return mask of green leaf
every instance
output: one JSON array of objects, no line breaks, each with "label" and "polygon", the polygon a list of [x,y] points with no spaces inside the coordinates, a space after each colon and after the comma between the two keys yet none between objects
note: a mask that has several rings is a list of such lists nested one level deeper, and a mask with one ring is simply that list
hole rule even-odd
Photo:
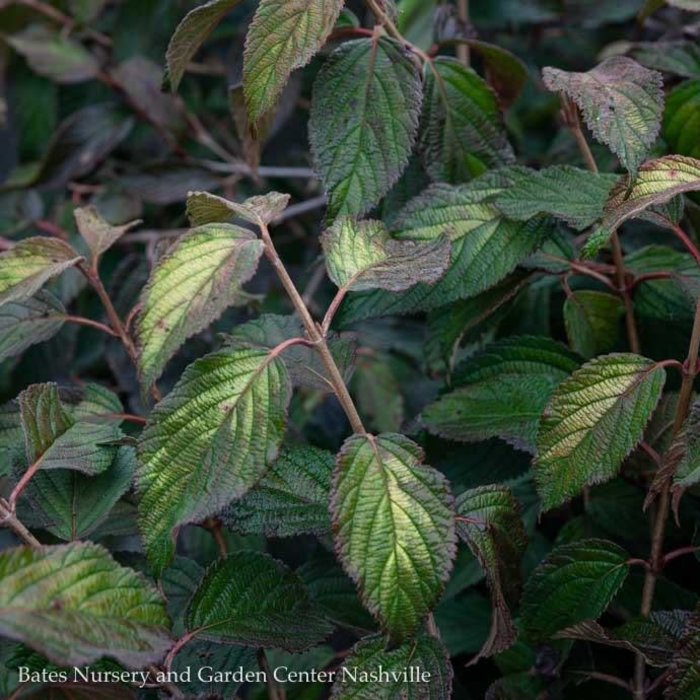
[{"label": "green leaf", "polygon": [[310,142],[317,169],[329,196],[329,218],[344,214],[360,216],[370,210],[396,183],[407,164],[417,134],[422,89],[418,70],[410,54],[395,41],[378,35],[370,39],[359,39],[343,43],[329,58],[315,81],[309,127]]},{"label": "green leaf", "polygon": [[342,321],[350,318],[354,320],[398,313],[412,313],[435,308],[482,293],[502,280],[542,244],[549,232],[549,227],[545,219],[535,218],[526,222],[517,222],[505,218],[489,200],[503,188],[489,176],[459,187],[436,184],[414,199],[403,209],[393,227],[395,238],[430,242],[448,234],[452,243],[452,261],[443,277],[433,285],[418,284],[408,292],[393,294],[382,291],[352,295],[343,308]]},{"label": "green leaf", "polygon": [[456,369],[452,379],[454,389],[426,407],[422,414],[422,421],[430,432],[454,440],[477,442],[493,437],[499,437],[517,446],[533,451],[540,417],[554,389],[580,365],[577,357],[560,344],[547,338],[517,337],[503,340],[489,346],[482,352],[467,360]]},{"label": "green leaf", "polygon": [[289,77],[294,70],[307,64],[323,45],[332,30],[344,4],[344,0],[261,0],[247,33],[244,57],[243,80],[245,95],[250,120],[253,125],[273,108]]},{"label": "green leaf", "polygon": [[106,222],[97,209],[92,205],[87,207],[77,208],[73,211],[79,233],[87,244],[92,254],[93,259],[97,259],[128,231],[141,222],[136,220],[120,226],[112,226]]},{"label": "green leaf", "polygon": [[238,303],[244,298],[241,286],[255,274],[264,244],[249,231],[229,224],[208,224],[191,230],[179,239],[173,247],[156,265],[141,296],[142,307],[136,326],[139,345],[139,369],[144,387],[149,387],[159,377],[168,361],[177,351],[184,341],[207,327],[222,314],[225,309]]},{"label": "green leaf", "polygon": [[620,336],[621,321],[625,312],[623,303],[620,298],[608,293],[589,290],[580,290],[572,293],[565,301],[563,311],[566,330],[571,348],[586,359],[611,351],[617,346]]},{"label": "green leaf", "polygon": [[556,547],[534,571],[525,585],[521,603],[521,618],[527,636],[535,641],[543,641],[558,631],[584,621],[598,618],[605,610],[623,584],[628,574],[627,553],[617,545],[609,541],[594,539],[585,539]]},{"label": "green leaf", "polygon": [[337,553],[346,571],[357,584],[364,603],[395,641],[400,642],[413,634],[438,599],[451,569],[455,553],[455,535],[452,502],[447,482],[439,472],[421,463],[422,455],[420,448],[406,437],[396,434],[356,435],[346,440],[338,457],[333,486],[331,508]]},{"label": "green leaf", "polygon": [[648,161],[641,166],[631,187],[626,177],[621,178],[612,191],[604,210],[604,215],[600,227],[589,240],[583,250],[584,255],[593,255],[624,222],[644,215],[647,210],[666,203],[678,195],[688,192],[700,190],[700,160],[683,156],[671,155]]},{"label": "green leaf", "polygon": [[[304,337],[305,332],[302,324],[298,317],[272,314],[264,314],[256,319],[240,325],[224,338],[227,347],[236,348],[244,347],[267,348],[271,350],[287,340]],[[316,349],[300,344],[291,346],[284,351],[284,362],[294,385],[327,393],[333,390],[326,376],[327,371]],[[356,342],[347,336],[339,336],[329,333],[326,339],[335,361],[344,378],[349,381],[354,368],[353,364]]]},{"label": "green leaf", "polygon": [[700,127],[700,79],[685,81],[678,86],[667,96],[663,124],[663,136],[673,153],[700,158],[700,147],[698,143],[697,134]]},{"label": "green leaf", "polygon": [[520,585],[520,566],[527,544],[527,539],[519,513],[519,505],[508,488],[497,485],[481,487],[467,491],[459,496],[456,503],[458,536],[468,545],[472,553],[478,560],[485,574],[492,598],[492,621],[490,633],[480,652],[473,662],[484,656],[490,656],[509,647],[516,638],[516,631],[512,621],[509,606],[517,603]]},{"label": "green leaf", "polygon": [[692,78],[700,77],[700,47],[696,42],[685,40],[670,40],[666,41],[642,42],[633,44],[629,52],[638,61],[648,67],[683,77]]},{"label": "green leaf", "polygon": [[354,584],[338,564],[332,554],[323,552],[305,563],[296,571],[306,586],[313,601],[321,608],[328,619],[339,625],[364,633],[374,630],[376,626],[374,620],[361,603]]},{"label": "green leaf", "polygon": [[190,192],[187,199],[187,214],[192,226],[199,226],[211,223],[226,223],[235,217],[260,226],[266,225],[279,217],[287,206],[291,196],[274,192],[249,198],[242,203],[236,202],[205,192]]},{"label": "green leaf", "polygon": [[177,90],[188,64],[212,31],[229,11],[239,4],[240,0],[211,0],[191,10],[179,24],[171,38],[166,53],[166,58],[169,81],[173,91]]},{"label": "green leaf", "polygon": [[243,534],[263,534],[268,537],[289,537],[305,533],[321,535],[330,532],[330,521],[328,509],[331,476],[334,462],[332,455],[324,450],[308,446],[298,446],[284,450],[256,486],[228,508],[224,517],[227,524],[233,529]]},{"label": "green leaf", "polygon": [[495,93],[476,73],[453,58],[437,57],[425,70],[425,93],[419,146],[426,169],[433,180],[454,183],[459,183],[481,174],[489,169],[513,163],[515,158],[503,127],[501,114]]},{"label": "green leaf", "polygon": [[358,410],[365,420],[367,425],[379,432],[396,432],[400,429],[405,417],[405,403],[400,382],[392,366],[391,358],[385,355],[359,356],[352,382],[352,393],[357,405]]},{"label": "green leaf", "polygon": [[282,648],[288,651],[302,651],[321,641],[331,633],[332,628],[315,607],[299,577],[282,563],[263,553],[243,550],[218,561],[209,568],[190,602],[186,616],[186,628],[198,638],[226,644],[240,644],[245,646]]},{"label": "green leaf", "polygon": [[443,274],[450,261],[450,242],[445,236],[422,244],[411,241],[399,241],[392,239],[383,224],[377,221],[359,221],[346,217],[339,217],[321,237],[329,277],[340,288],[353,291],[360,291],[379,288],[394,291],[401,291],[414,286],[419,282],[431,284],[437,281]]},{"label": "green leaf", "polygon": [[[680,500],[687,489],[700,483],[700,403],[696,402],[691,406],[687,421],[682,431],[678,436],[667,453],[669,461],[677,462],[671,491],[674,509],[677,514]],[[677,454],[677,460],[673,459]]]},{"label": "green leaf", "polygon": [[90,543],[77,543],[68,545],[31,550],[25,546],[0,552],[0,635],[22,642],[60,666],[75,666],[88,664],[104,656],[111,657],[127,668],[138,669],[147,664],[159,661],[172,643],[167,634],[169,623],[164,604],[159,594],[141,575],[116,563],[103,547]]},{"label": "green leaf", "polygon": [[99,62],[82,44],[69,38],[61,33],[53,32],[40,25],[32,25],[20,33],[4,37],[8,44],[26,59],[31,68],[38,74],[59,83],[70,84],[82,82],[96,77],[100,70]]},{"label": "green leaf", "polygon": [[476,39],[469,39],[464,42],[482,59],[489,84],[497,94],[502,108],[508,108],[517,100],[528,80],[528,70],[526,65],[515,55],[502,47]]},{"label": "green leaf", "polygon": [[38,472],[32,479],[26,489],[26,498],[32,509],[29,517],[20,515],[24,523],[35,522],[59,539],[68,541],[86,538],[104,521],[118,500],[131,486],[136,464],[134,449],[128,446],[119,448],[111,465],[98,476],[88,476],[64,469]]},{"label": "green leaf", "polygon": [[38,291],[35,296],[15,302],[6,303],[0,306],[0,361],[13,356],[19,355],[32,345],[45,341],[57,334],[64,323],[65,309],[59,300],[46,291]]},{"label": "green leaf", "polygon": [[594,173],[567,165],[559,165],[536,171],[518,167],[511,168],[505,171],[505,176],[509,181],[509,185],[493,199],[493,203],[504,215],[512,219],[525,221],[534,217],[538,214],[549,214],[563,220],[578,230],[582,230],[590,226],[601,217],[610,191],[617,179],[615,175]]},{"label": "green leaf", "polygon": [[23,301],[33,297],[45,283],[83,260],[67,243],[55,238],[34,237],[22,240],[9,250],[0,255],[0,305],[12,301]]},{"label": "green leaf", "polygon": [[534,463],[534,472],[543,510],[548,510],[564,503],[579,494],[584,486],[604,482],[616,475],[624,459],[642,438],[644,430],[660,398],[666,375],[664,370],[651,360],[632,354],[613,354],[599,357],[585,364],[570,377],[559,385],[543,415],[537,438],[538,455]]},{"label": "green leaf", "polygon": [[[379,636],[368,637],[361,640],[355,645],[341,668],[337,672],[330,697],[340,700],[443,700],[452,696],[453,669],[446,650],[440,641],[422,634],[412,641],[393,649],[387,649],[385,640]],[[379,678],[378,669],[388,675]]]},{"label": "green leaf", "polygon": [[585,121],[595,138],[605,144],[617,155],[624,166],[633,176],[659,134],[664,105],[663,80],[661,73],[645,68],[632,59],[624,56],[617,56],[605,60],[595,68],[585,73],[573,73],[553,68],[543,68],[543,82],[549,90],[566,93],[582,111]]},{"label": "green leaf", "polygon": [[173,555],[173,530],[181,525],[204,519],[243,495],[258,482],[275,458],[285,430],[286,414],[291,392],[287,373],[281,360],[265,350],[242,349],[214,353],[196,361],[187,368],[173,390],[153,411],[139,441],[137,481],[140,498],[140,526],[149,560],[159,574]]},{"label": "green leaf", "polygon": [[89,475],[99,474],[108,469],[117,452],[115,444],[122,436],[117,421],[97,420],[76,420],[60,401],[57,385],[48,383],[32,385],[19,394],[18,400],[25,441],[26,460],[28,465],[39,465],[42,470],[63,469],[73,470]]}]

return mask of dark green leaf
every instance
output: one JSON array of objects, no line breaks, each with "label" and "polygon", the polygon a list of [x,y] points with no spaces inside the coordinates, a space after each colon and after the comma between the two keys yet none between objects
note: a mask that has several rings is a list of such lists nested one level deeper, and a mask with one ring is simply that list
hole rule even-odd
[{"label": "dark green leaf", "polygon": [[574,291],[566,300],[563,309],[565,326],[570,346],[583,357],[588,358],[614,350],[618,344],[622,319],[625,312],[624,305],[620,298],[609,293],[587,290]]}]

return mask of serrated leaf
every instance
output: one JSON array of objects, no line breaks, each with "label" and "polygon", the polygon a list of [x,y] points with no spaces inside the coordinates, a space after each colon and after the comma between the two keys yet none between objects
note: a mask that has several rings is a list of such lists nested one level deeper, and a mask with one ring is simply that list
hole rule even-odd
[{"label": "serrated leaf", "polygon": [[649,359],[633,354],[612,354],[599,357],[585,364],[570,377],[559,385],[542,417],[537,438],[537,457],[533,465],[538,492],[542,500],[542,509],[547,510],[559,506],[579,494],[584,486],[604,482],[616,475],[624,459],[642,438],[643,432],[660,398],[666,375],[664,369]]},{"label": "serrated leaf", "polygon": [[505,218],[489,200],[503,188],[489,176],[458,187],[441,184],[432,185],[403,209],[393,227],[393,236],[400,240],[433,241],[447,234],[452,241],[452,262],[442,278],[433,285],[418,284],[412,290],[399,294],[391,294],[384,291],[354,294],[346,302],[341,314],[342,322],[398,313],[413,313],[440,307],[460,299],[470,298],[488,289],[502,280],[543,243],[549,232],[549,226],[544,218],[535,218],[526,222],[517,222]]},{"label": "serrated leaf", "polygon": [[700,619],[697,612],[688,615],[684,622],[682,634],[676,645],[673,662],[669,668],[669,672],[664,693],[665,700],[697,700],[700,690],[700,673],[698,669],[698,658],[700,658]]},{"label": "serrated leaf", "polygon": [[617,545],[609,541],[594,539],[584,539],[556,547],[534,571],[526,582],[521,602],[521,619],[527,636],[534,641],[544,641],[556,632],[581,622],[598,618],[605,610],[626,579],[628,572],[627,553]]},{"label": "serrated leaf", "polygon": [[578,230],[582,230],[590,226],[601,217],[610,191],[617,179],[615,175],[594,173],[567,165],[559,165],[535,171],[519,167],[506,170],[505,175],[510,184],[494,198],[493,203],[506,216],[512,219],[525,221],[534,217],[538,214],[549,214],[563,220]]},{"label": "serrated leaf", "polygon": [[346,42],[333,52],[315,80],[309,126],[310,143],[316,166],[329,197],[329,218],[344,214],[360,216],[376,205],[397,181],[407,164],[417,134],[422,90],[419,72],[410,54],[394,40],[376,35],[370,39],[360,39]]},{"label": "serrated leaf", "polygon": [[171,38],[166,53],[166,59],[168,70],[168,78],[173,91],[177,90],[188,64],[212,31],[229,11],[239,4],[240,0],[210,0],[190,11],[179,24]]},{"label": "serrated leaf", "polygon": [[[330,697],[343,700],[443,700],[452,696],[453,670],[446,650],[439,640],[422,634],[412,642],[408,642],[394,649],[387,649],[385,640],[379,636],[364,638],[355,645],[342,667],[337,672]],[[388,675],[378,679],[377,669],[384,671]],[[427,675],[428,681],[423,680]]]},{"label": "serrated leaf", "polygon": [[4,37],[8,44],[26,59],[31,68],[38,74],[61,84],[70,84],[82,82],[96,77],[100,70],[100,62],[83,45],[61,33],[53,32],[40,25],[32,25],[20,33]]},{"label": "serrated leaf", "polygon": [[465,67],[456,59],[439,56],[425,70],[425,92],[419,146],[427,171],[433,180],[454,183],[459,183],[479,175],[489,169],[513,163],[515,159],[513,151],[502,124],[502,118],[495,93],[473,70]]},{"label": "serrated leaf", "polygon": [[19,394],[18,400],[25,444],[26,465],[40,465],[41,470],[66,469],[73,470],[89,475],[102,474],[110,465],[118,449],[113,445],[122,437],[117,421],[76,420],[61,403],[57,385],[49,383],[32,385]]},{"label": "serrated leaf", "polygon": [[46,282],[82,260],[79,254],[61,240],[52,238],[36,237],[22,240],[9,250],[0,255],[0,305],[12,301],[22,301],[33,297]]},{"label": "serrated leaf", "polygon": [[22,547],[3,551],[0,555],[0,635],[22,642],[60,666],[74,666],[88,664],[104,656],[112,658],[128,668],[138,669],[149,663],[158,662],[172,643],[167,634],[169,623],[163,602],[157,591],[139,574],[116,563],[104,548],[91,543],[78,543],[36,550]]},{"label": "serrated leaf", "polygon": [[242,202],[236,202],[205,192],[190,192],[187,199],[187,215],[192,226],[200,226],[211,223],[226,223],[235,217],[257,225],[265,225],[273,221],[280,216],[289,203],[290,195],[271,192],[265,195],[251,197]]},{"label": "serrated leaf", "polygon": [[577,357],[560,344],[547,338],[523,337],[505,339],[487,347],[484,351],[458,366],[450,382],[455,389],[427,406],[422,413],[422,421],[430,432],[450,439],[476,442],[496,436],[533,452],[540,417],[554,389],[580,365]]},{"label": "serrated leaf", "polygon": [[455,553],[455,536],[452,500],[447,482],[439,472],[421,463],[422,455],[420,448],[406,437],[396,434],[356,435],[346,440],[338,456],[332,491],[331,509],[337,553],[346,571],[357,584],[363,601],[395,641],[400,642],[413,634],[438,599],[451,569]]},{"label": "serrated leaf", "polygon": [[648,67],[677,75],[682,77],[693,78],[700,77],[700,47],[696,42],[685,40],[669,40],[667,41],[641,42],[633,44],[630,50],[632,57]]},{"label": "serrated leaf", "polygon": [[332,455],[324,450],[308,446],[298,446],[284,450],[256,486],[227,509],[224,517],[227,524],[233,529],[243,534],[262,534],[268,537],[289,537],[304,533],[321,535],[330,532],[330,520],[328,512],[328,503],[332,470],[334,461]]},{"label": "serrated leaf", "polygon": [[140,223],[140,221],[133,221],[120,226],[112,226],[106,222],[95,206],[88,206],[74,209],[74,215],[78,230],[90,249],[93,258],[97,258],[105,252],[129,230]]},{"label": "serrated leaf", "polygon": [[645,162],[639,169],[637,176],[631,186],[626,177],[621,178],[610,194],[610,198],[606,204],[600,228],[590,237],[583,249],[583,255],[592,256],[606,243],[612,234],[626,221],[643,216],[649,208],[664,204],[677,195],[700,190],[700,161],[686,156],[665,156]]},{"label": "serrated leaf", "polygon": [[[264,314],[256,319],[240,325],[224,338],[227,347],[253,347],[273,349],[289,339],[304,337],[305,332],[302,324],[298,317],[272,314]],[[284,352],[284,362],[294,385],[325,392],[333,391],[332,386],[327,378],[327,371],[316,349],[308,346],[299,344],[287,348]],[[328,333],[327,340],[328,346],[341,373],[345,379],[349,380],[352,374],[356,342],[351,338]]]},{"label": "serrated leaf", "polygon": [[519,512],[519,505],[508,488],[497,485],[480,487],[465,492],[458,497],[456,505],[457,517],[457,534],[468,546],[472,553],[478,560],[485,574],[492,598],[492,621],[490,633],[480,652],[472,663],[484,656],[490,656],[509,647],[516,638],[516,631],[512,621],[509,606],[517,602],[520,585],[520,566],[527,544],[527,538]]},{"label": "serrated leaf", "polygon": [[671,457],[671,451],[677,451],[678,459],[673,480],[672,491],[672,497],[675,511],[677,512],[681,497],[687,489],[700,483],[700,403],[695,402],[690,409],[688,418],[682,431],[668,450],[668,456]]},{"label": "serrated leaf", "polygon": [[226,644],[240,644],[245,646],[282,648],[288,651],[302,651],[321,641],[330,634],[332,628],[315,607],[299,577],[282,563],[263,553],[243,550],[218,561],[209,568],[190,602],[186,616],[186,628],[198,638]]},{"label": "serrated leaf", "polygon": [[359,221],[346,217],[339,217],[321,237],[329,277],[340,288],[350,291],[361,291],[378,288],[393,291],[401,291],[414,286],[419,282],[430,285],[440,279],[450,262],[451,247],[448,239],[444,236],[422,244],[411,241],[393,240],[383,224],[378,221]]},{"label": "serrated leaf", "polygon": [[663,136],[673,153],[698,158],[700,157],[700,147],[698,143],[697,134],[700,127],[700,80],[692,80],[681,83],[667,96],[663,122]]},{"label": "serrated leaf", "polygon": [[192,229],[180,238],[174,246],[156,265],[141,296],[142,309],[136,324],[139,347],[139,368],[144,387],[149,387],[161,374],[166,364],[186,339],[206,328],[228,308],[243,298],[241,286],[254,275],[263,249],[263,243],[249,231],[229,224],[209,224]]},{"label": "serrated leaf", "polygon": [[247,33],[244,57],[243,80],[245,95],[250,120],[253,125],[273,108],[291,73],[307,64],[325,42],[333,28],[343,6],[345,0],[261,0]]},{"label": "serrated leaf", "polygon": [[659,134],[664,105],[663,80],[660,73],[645,68],[632,59],[624,56],[617,56],[605,60],[595,68],[585,73],[573,73],[549,67],[543,69],[543,82],[549,90],[565,93],[579,106],[589,129],[596,139],[607,145],[620,159],[625,168],[634,176],[638,168]]},{"label": "serrated leaf", "polygon": [[131,486],[136,464],[133,447],[120,447],[111,465],[98,476],[89,476],[64,469],[38,472],[26,488],[26,498],[31,507],[29,518],[20,514],[25,523],[35,523],[61,540],[69,541],[86,538],[104,521],[118,500]]},{"label": "serrated leaf", "polygon": [[0,306],[0,361],[13,356],[19,355],[31,346],[49,339],[58,333],[64,322],[65,309],[59,300],[46,291],[38,291],[35,296],[15,302],[6,303]]},{"label": "serrated leaf", "polygon": [[260,479],[275,458],[285,430],[286,414],[291,392],[287,373],[281,360],[265,350],[241,349],[214,353],[196,361],[187,368],[173,390],[153,411],[139,440],[137,480],[140,499],[140,526],[149,560],[159,574],[174,554],[173,531],[181,525],[200,520],[219,511],[233,500],[242,496]]},{"label": "serrated leaf", "polygon": [[565,326],[571,348],[586,359],[614,350],[619,341],[621,321],[625,314],[624,304],[619,297],[607,293],[589,290],[578,290],[569,295],[564,304],[563,311]]}]

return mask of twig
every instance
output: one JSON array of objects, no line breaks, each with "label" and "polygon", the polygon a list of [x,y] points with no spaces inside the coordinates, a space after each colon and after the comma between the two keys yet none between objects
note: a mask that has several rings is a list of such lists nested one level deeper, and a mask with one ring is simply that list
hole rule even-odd
[{"label": "twig", "polygon": [[51,319],[62,320],[65,322],[90,327],[101,331],[113,337],[119,337],[117,333],[113,329],[106,325],[96,321],[87,318],[76,316],[59,314],[59,315],[43,317],[44,320],[53,320]]},{"label": "twig", "polygon": [[265,248],[265,253],[285,289],[303,324],[310,339],[314,344],[329,375],[329,380],[338,399],[346,414],[355,433],[366,434],[365,429],[339,369],[325,339],[311,315],[293,281],[289,275],[274,246],[268,227],[260,221],[260,229]]},{"label": "twig", "polygon": [[[469,20],[469,0],[457,0],[457,10],[460,23],[467,27]],[[466,66],[469,67],[470,63],[470,48],[468,44],[464,42],[460,42],[457,46],[457,59]]]},{"label": "twig", "polygon": [[[670,507],[670,491],[671,481],[670,474],[662,488],[652,529],[651,551],[649,559],[650,567],[645,576],[642,592],[640,612],[643,617],[647,617],[651,612],[658,575],[664,565],[663,544]],[[680,432],[686,419],[692,398],[694,380],[697,373],[697,362],[700,349],[700,301],[696,306],[694,321],[688,353],[686,370],[683,377],[671,433],[673,439]],[[645,696],[645,687],[646,665],[643,655],[638,654],[635,661],[634,682],[634,699],[643,700]]]},{"label": "twig", "polygon": [[265,674],[268,697],[269,700],[283,700],[283,696],[280,689],[275,680],[266,655],[263,648],[258,649],[256,654],[259,666],[261,670]]},{"label": "twig", "polygon": [[296,167],[261,165],[255,171],[248,165],[242,162],[223,162],[206,159],[188,159],[191,163],[205,168],[217,173],[224,174],[250,176],[254,174],[267,178],[288,178],[311,179],[318,179],[316,174],[312,169],[303,167]]},{"label": "twig", "polygon": [[696,553],[700,551],[700,547],[696,546],[687,546],[673,551],[666,554],[663,558],[662,565],[664,568],[667,564],[675,559],[688,554],[692,554]]},{"label": "twig", "polygon": [[32,534],[19,520],[7,501],[0,499],[0,526],[5,527],[11,530],[23,541],[34,549],[41,549],[42,545]]},{"label": "twig", "polygon": [[670,228],[674,235],[679,239],[694,259],[697,264],[700,265],[700,252],[698,249],[688,236],[678,224],[672,224]]}]

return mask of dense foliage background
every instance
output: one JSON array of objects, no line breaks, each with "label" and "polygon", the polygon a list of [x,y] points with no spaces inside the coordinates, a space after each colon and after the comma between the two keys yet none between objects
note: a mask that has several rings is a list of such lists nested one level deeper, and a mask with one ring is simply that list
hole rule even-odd
[{"label": "dense foliage background", "polygon": [[[458,699],[700,698],[697,534],[700,415],[694,392],[700,337],[698,228],[700,224],[700,3],[696,0],[397,0],[0,0],[0,527],[0,696],[4,698],[401,698]],[[269,683],[166,678],[162,672],[209,666],[218,671],[378,669],[398,671],[413,665],[432,674],[430,681]],[[98,671],[146,670],[151,685],[68,683],[60,669],[88,666]]]}]

